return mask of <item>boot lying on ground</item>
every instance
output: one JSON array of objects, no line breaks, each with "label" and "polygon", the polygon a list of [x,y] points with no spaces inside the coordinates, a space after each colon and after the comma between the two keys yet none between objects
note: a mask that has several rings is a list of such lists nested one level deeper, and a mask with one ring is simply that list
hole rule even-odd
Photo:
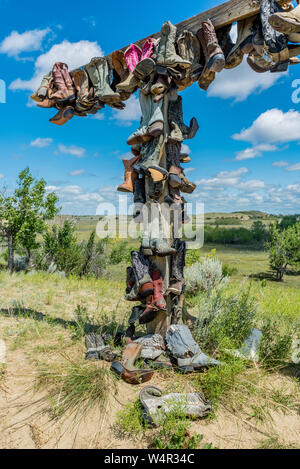
[{"label": "boot lying on ground", "polygon": [[149,141],[151,138],[160,136],[162,134],[164,125],[164,120],[162,112],[162,101],[155,103],[152,94],[146,95],[140,91],[139,94],[139,100],[142,113],[141,125],[136,131],[131,134],[127,141],[127,145],[134,145],[143,143]]},{"label": "boot lying on ground", "polygon": [[173,366],[167,354],[163,352],[160,356],[153,360],[147,359],[145,359],[145,363],[152,368],[156,370],[163,370],[161,369],[168,370],[172,370],[173,368]]},{"label": "boot lying on ground", "polygon": [[180,372],[192,372],[208,366],[219,365],[221,363],[202,352],[199,346],[193,338],[189,329],[186,325],[171,325],[168,329],[166,335],[166,341],[169,352],[177,361]]},{"label": "boot lying on ground", "polygon": [[281,33],[285,34],[296,33],[300,32],[300,8],[299,1],[297,0],[298,6],[292,10],[287,12],[282,11],[277,12],[273,14],[269,17],[269,23],[272,27],[272,28]]},{"label": "boot lying on ground", "polygon": [[148,426],[158,426],[162,423],[166,416],[170,414],[198,418],[206,417],[213,410],[210,401],[204,398],[204,396],[200,393],[170,393],[163,396],[162,392],[159,388],[152,386],[145,386],[140,392],[139,399],[143,407],[143,417],[144,423]]},{"label": "boot lying on ground", "polygon": [[131,301],[136,301],[142,298],[145,298],[153,294],[154,290],[153,283],[150,273],[150,263],[148,259],[139,252],[134,251],[131,253],[132,261],[132,270],[127,269],[127,274],[129,271],[134,280],[134,285],[131,284],[132,280],[127,281],[128,288],[131,287],[130,291],[126,295],[126,300]]},{"label": "boot lying on ground", "polygon": [[76,98],[75,90],[71,76],[68,70],[67,64],[58,62],[53,66],[52,73],[53,79],[53,83],[54,87],[49,94],[49,98],[57,100],[59,102],[65,101],[69,101]]},{"label": "boot lying on ground", "polygon": [[122,160],[125,168],[124,182],[118,186],[117,190],[121,192],[129,192],[133,193],[134,189],[134,183],[138,175],[136,171],[132,167],[140,160],[140,156],[137,156],[129,160],[124,159]]},{"label": "boot lying on ground", "polygon": [[86,356],[86,360],[105,360],[111,362],[115,360],[117,356],[117,352],[112,351],[110,347],[105,345],[104,341],[100,335],[94,333],[90,333],[85,336],[85,344],[87,349]]},{"label": "boot lying on ground", "polygon": [[124,349],[121,362],[114,361],[111,366],[111,370],[114,372],[126,382],[130,384],[140,384],[149,381],[152,377],[154,373],[154,370],[139,369],[135,369],[134,365],[136,361],[139,357],[141,353],[142,349],[142,345],[137,343],[132,342],[128,344]]},{"label": "boot lying on ground", "polygon": [[59,110],[59,111],[55,116],[48,120],[52,123],[58,125],[63,125],[67,122],[73,118],[74,114],[74,108],[71,106],[67,106],[63,108]]},{"label": "boot lying on ground", "polygon": [[154,360],[158,358],[164,352],[165,348],[164,341],[163,337],[159,334],[147,334],[133,341],[142,345],[141,358],[149,360]]},{"label": "boot lying on ground", "polygon": [[160,41],[159,43],[156,64],[167,67],[174,67],[179,66],[183,68],[187,68],[191,66],[191,62],[187,60],[181,58],[176,52],[175,44],[177,28],[169,21],[168,21],[163,24],[161,30]]}]

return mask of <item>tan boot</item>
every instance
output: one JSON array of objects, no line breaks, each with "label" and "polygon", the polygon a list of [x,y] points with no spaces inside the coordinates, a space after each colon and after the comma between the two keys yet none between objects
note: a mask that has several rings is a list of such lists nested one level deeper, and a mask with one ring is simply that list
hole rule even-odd
[{"label": "tan boot", "polygon": [[129,342],[126,346],[123,352],[121,362],[115,361],[112,364],[111,369],[118,375],[126,382],[130,384],[140,384],[149,381],[152,377],[155,371],[144,369],[135,369],[134,365],[136,361],[140,355],[142,350],[142,344],[134,342]]},{"label": "tan boot", "polygon": [[56,115],[49,120],[52,123],[58,125],[63,125],[67,122],[73,118],[74,114],[74,108],[71,106],[67,106],[59,110],[59,111]]},{"label": "tan boot", "polygon": [[117,190],[121,192],[134,192],[134,182],[137,178],[137,174],[133,167],[140,159],[140,156],[135,156],[135,157],[129,160],[123,159],[123,162],[125,169],[124,183],[118,186]]},{"label": "tan boot", "polygon": [[268,20],[270,25],[277,31],[284,34],[287,34],[300,32],[300,4],[296,8],[290,11],[286,12],[278,12],[271,15]]}]

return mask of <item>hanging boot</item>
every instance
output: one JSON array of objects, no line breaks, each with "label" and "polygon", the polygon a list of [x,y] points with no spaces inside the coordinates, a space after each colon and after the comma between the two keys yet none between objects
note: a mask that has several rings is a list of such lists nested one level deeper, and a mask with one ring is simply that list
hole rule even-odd
[{"label": "hanging boot", "polygon": [[150,263],[148,259],[139,252],[132,251],[131,255],[132,259],[132,268],[134,276],[135,282],[130,292],[126,296],[126,300],[131,301],[135,301],[141,298],[144,298],[148,296],[153,294],[153,284],[152,279],[150,273]]},{"label": "hanging boot", "polygon": [[205,60],[205,69],[209,72],[221,72],[225,65],[225,60],[223,52],[219,45],[215,29],[211,21],[202,22],[202,28],[197,32],[197,36],[202,46],[204,52]]},{"label": "hanging boot", "polygon": [[228,25],[224,27],[217,30],[217,33],[216,31],[218,41],[221,48],[225,57],[226,58],[234,46],[235,45],[232,40],[230,33],[232,28],[232,25]]},{"label": "hanging boot", "polygon": [[117,190],[121,192],[133,192],[134,190],[134,183],[137,177],[137,173],[133,168],[134,165],[140,160],[140,156],[137,156],[129,160],[125,159],[122,160],[124,165],[125,169],[124,183],[118,186]]},{"label": "hanging boot", "polygon": [[154,182],[159,182],[165,179],[168,173],[167,170],[160,166],[160,161],[162,153],[163,147],[163,140],[162,136],[159,138],[155,138],[148,142],[142,145],[141,154],[141,159],[139,163],[135,167],[137,170],[142,172],[146,175],[150,175]]},{"label": "hanging boot", "polygon": [[164,296],[165,291],[164,284],[160,271],[156,270],[151,270],[151,274],[153,282],[154,292],[150,298],[150,302],[140,316],[140,323],[148,323],[156,317],[158,311],[166,311],[167,305]]},{"label": "hanging boot", "polygon": [[145,177],[141,177],[141,175],[138,175],[138,178],[135,179],[134,184],[134,204],[135,202],[133,218],[137,219],[142,213],[143,207],[146,202],[145,185]]},{"label": "hanging boot", "polygon": [[184,30],[179,36],[177,40],[177,45],[179,54],[181,58],[192,64],[199,64],[201,55],[201,49],[199,41],[195,34],[188,30]]},{"label": "hanging boot", "polygon": [[184,271],[186,251],[186,242],[176,239],[174,242],[174,248],[176,249],[176,253],[172,256],[171,271],[171,281],[166,293],[167,294],[171,293],[175,295],[181,295],[183,288],[185,284],[184,277]]},{"label": "hanging boot", "polygon": [[65,101],[75,99],[76,95],[72,79],[69,73],[67,64],[62,63],[57,61],[53,67],[52,71],[54,90],[50,92],[49,98],[54,99],[58,101]]},{"label": "hanging boot", "polygon": [[131,315],[129,319],[129,325],[133,325],[138,321],[141,314],[142,314],[146,307],[146,305],[141,305],[143,304],[136,306],[135,305],[132,309]]},{"label": "hanging boot", "polygon": [[63,108],[59,110],[59,111],[55,116],[48,120],[52,123],[58,125],[63,125],[67,122],[73,118],[74,114],[74,108],[71,106],[67,106]]},{"label": "hanging boot", "polygon": [[179,95],[176,101],[170,101],[168,110],[168,114],[169,124],[173,123],[177,124],[179,128],[182,133],[183,139],[190,139],[194,138],[199,128],[198,122],[194,116],[191,120],[189,127],[185,125],[183,120],[182,97]]},{"label": "hanging boot", "polygon": [[175,44],[177,28],[169,21],[168,21],[163,24],[161,31],[160,42],[158,48],[156,64],[167,67],[174,67],[179,66],[183,68],[187,68],[191,66],[191,62],[187,60],[182,59],[176,52]]},{"label": "hanging boot", "polygon": [[281,11],[277,12],[273,14],[269,17],[269,23],[273,29],[281,33],[285,34],[296,33],[300,32],[300,6],[298,0],[297,0],[298,6],[292,10],[287,12]]},{"label": "hanging boot", "polygon": [[141,353],[142,349],[142,345],[134,342],[127,344],[123,352],[121,362],[114,361],[111,366],[111,370],[114,372],[126,382],[130,384],[140,384],[149,381],[152,377],[154,373],[154,370],[135,369],[134,365],[136,361],[139,357]]},{"label": "hanging boot", "polygon": [[119,94],[114,92],[110,87],[109,78],[109,70],[107,61],[103,56],[98,58],[93,58],[90,62],[85,68],[90,78],[94,88],[94,98],[109,105],[121,103],[121,99]]},{"label": "hanging boot", "polygon": [[169,184],[172,188],[177,189],[183,192],[191,193],[195,190],[196,186],[195,184],[191,182],[186,178],[180,165],[180,154],[181,144],[177,142],[178,143],[172,144],[174,143],[168,143],[166,148],[167,156],[167,165],[169,174],[168,179]]},{"label": "hanging boot", "polygon": [[93,88],[89,86],[89,79],[87,74],[85,70],[81,69],[76,71],[73,76],[74,83],[77,94],[76,103],[76,109],[80,111],[84,112],[92,108],[94,104],[94,92]]},{"label": "hanging boot", "polygon": [[116,86],[119,91],[125,91],[130,93],[134,92],[139,85],[141,80],[143,80],[153,72],[155,68],[155,64],[154,60],[150,58],[152,54],[153,46],[153,41],[150,37],[145,43],[142,50],[135,44],[131,44],[124,53],[124,57],[128,67],[129,75]]},{"label": "hanging boot", "polygon": [[142,114],[141,124],[138,130],[137,130],[131,134],[127,141],[127,145],[133,145],[143,143],[149,141],[153,137],[158,137],[163,132],[164,120],[162,112],[162,102],[154,103],[152,95],[146,95],[140,91],[139,94],[139,100],[141,108]]},{"label": "hanging boot", "polygon": [[44,76],[38,89],[30,98],[37,102],[41,102],[46,98],[48,97],[48,91],[51,87],[51,83],[53,83],[53,79],[52,72],[50,72]]}]

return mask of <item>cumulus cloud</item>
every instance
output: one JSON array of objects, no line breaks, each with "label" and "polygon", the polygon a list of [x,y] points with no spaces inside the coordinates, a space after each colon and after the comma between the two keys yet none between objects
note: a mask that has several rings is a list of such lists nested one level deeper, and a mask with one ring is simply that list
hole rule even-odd
[{"label": "cumulus cloud", "polygon": [[4,174],[0,173],[0,179],[3,179],[4,178]]},{"label": "cumulus cloud", "polygon": [[270,144],[291,142],[300,140],[300,113],[294,110],[290,110],[285,113],[281,110],[274,108],[262,113],[253,123],[249,128],[243,129],[240,133],[232,135],[234,140],[250,142],[253,144],[266,143]]},{"label": "cumulus cloud", "polygon": [[242,64],[234,69],[229,70],[225,69],[220,73],[216,74],[216,78],[208,90],[208,97],[219,97],[225,99],[233,98],[237,102],[243,101],[248,98],[248,96],[256,92],[257,93],[261,92],[273,86],[284,74],[267,73],[263,74],[258,74],[251,69],[246,60],[244,60]]},{"label": "cumulus cloud", "polygon": [[297,163],[293,165],[286,168],[287,171],[300,171],[300,163]]},{"label": "cumulus cloud", "polygon": [[43,148],[49,146],[53,141],[53,139],[51,138],[39,138],[39,137],[34,140],[30,142],[30,146],[33,147]]},{"label": "cumulus cloud", "polygon": [[212,189],[216,187],[227,187],[234,186],[238,184],[242,175],[248,173],[248,168],[243,167],[236,170],[230,171],[222,171],[218,173],[215,177],[208,179],[202,179],[196,182],[196,184],[202,186],[206,186],[206,189]]},{"label": "cumulus cloud", "polygon": [[82,40],[74,43],[64,40],[63,42],[53,45],[49,51],[39,56],[35,62],[34,73],[32,77],[28,80],[18,78],[11,83],[9,87],[12,90],[35,90],[39,87],[42,77],[50,71],[55,62],[64,62],[68,64],[70,70],[83,65],[90,61],[94,56],[103,56],[103,51],[97,42],[91,42],[86,40]]},{"label": "cumulus cloud", "polygon": [[70,172],[69,175],[72,176],[77,176],[85,173],[85,170],[83,169],[79,169],[81,170],[75,170]]},{"label": "cumulus cloud", "polygon": [[74,156],[78,158],[81,158],[85,156],[85,154],[86,150],[84,148],[75,146],[76,145],[66,146],[62,144],[59,144],[58,147],[59,152],[63,154],[69,154]]},{"label": "cumulus cloud", "polygon": [[235,161],[239,161],[256,158],[257,157],[261,157],[263,154],[263,152],[271,152],[279,150],[276,146],[268,144],[260,144],[243,150],[236,153]]},{"label": "cumulus cloud", "polygon": [[36,51],[41,49],[42,42],[46,35],[51,31],[50,28],[47,28],[42,30],[34,29],[36,30],[25,31],[24,33],[20,33],[17,31],[12,31],[0,44],[0,52],[11,56],[17,57],[20,53],[25,52]]},{"label": "cumulus cloud", "polygon": [[289,162],[283,161],[275,161],[277,162],[273,162],[272,164],[274,167],[278,167],[280,168],[285,167],[289,165]]},{"label": "cumulus cloud", "polygon": [[119,125],[124,126],[130,126],[135,121],[139,121],[141,117],[141,112],[140,107],[139,100],[136,95],[133,95],[125,102],[126,106],[124,110],[118,110],[114,109],[112,115],[111,119],[116,120]]},{"label": "cumulus cloud", "polygon": [[191,150],[189,146],[188,145],[183,143],[181,147],[181,153],[187,154],[189,155],[191,154]]}]

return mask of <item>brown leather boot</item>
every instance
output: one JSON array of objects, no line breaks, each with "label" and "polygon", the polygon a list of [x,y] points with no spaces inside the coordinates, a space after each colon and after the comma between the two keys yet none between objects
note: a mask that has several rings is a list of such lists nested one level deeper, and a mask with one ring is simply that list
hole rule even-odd
[{"label": "brown leather boot", "polygon": [[225,60],[223,52],[219,44],[214,26],[210,20],[202,22],[202,28],[197,32],[197,36],[202,46],[204,52],[205,60],[205,68],[212,72],[221,72],[225,65]]},{"label": "brown leather boot", "polygon": [[125,171],[124,182],[118,186],[117,190],[121,192],[134,192],[134,181],[135,181],[137,177],[137,173],[133,168],[134,165],[140,160],[140,156],[135,156],[135,157],[129,160],[123,159],[123,163],[125,168]]},{"label": "brown leather boot", "polygon": [[76,97],[72,79],[69,73],[67,64],[65,64],[60,62],[56,62],[52,70],[53,80],[55,88],[54,92],[51,93],[50,98],[58,100],[70,100]]},{"label": "brown leather boot", "polygon": [[58,125],[63,125],[67,122],[73,118],[74,114],[74,108],[71,106],[67,106],[59,110],[59,112],[53,117],[49,120],[52,123]]},{"label": "brown leather boot", "polygon": [[115,361],[112,364],[111,369],[117,374],[126,382],[130,384],[140,384],[149,381],[152,377],[155,371],[144,369],[135,369],[134,365],[141,353],[142,348],[142,344],[132,342],[128,343],[123,351],[122,358],[121,362]]}]

